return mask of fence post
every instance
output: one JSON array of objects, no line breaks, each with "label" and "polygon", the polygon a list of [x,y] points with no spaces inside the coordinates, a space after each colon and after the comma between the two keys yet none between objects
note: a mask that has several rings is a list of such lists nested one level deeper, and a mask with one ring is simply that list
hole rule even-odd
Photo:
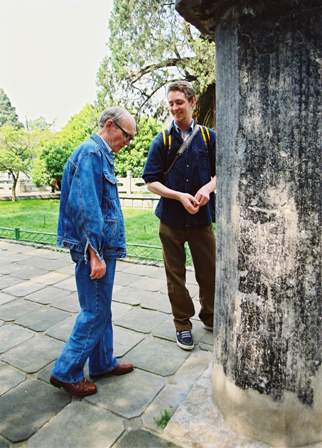
[{"label": "fence post", "polygon": [[15,238],[16,240],[20,240],[20,228],[16,228],[14,229],[15,231]]}]

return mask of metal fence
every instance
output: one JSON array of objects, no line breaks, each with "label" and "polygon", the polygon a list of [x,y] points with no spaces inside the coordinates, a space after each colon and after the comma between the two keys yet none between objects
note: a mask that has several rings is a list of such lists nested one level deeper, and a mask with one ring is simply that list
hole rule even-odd
[{"label": "metal fence", "polygon": [[[56,234],[52,233],[31,231],[17,228],[0,227],[0,239],[7,239],[25,242],[30,242],[38,244],[55,245],[56,243]],[[162,252],[162,247],[154,245],[135,243],[127,243],[127,257],[135,260],[149,262],[163,263]],[[187,264],[191,266],[191,255],[189,249],[186,249],[187,259]]]}]

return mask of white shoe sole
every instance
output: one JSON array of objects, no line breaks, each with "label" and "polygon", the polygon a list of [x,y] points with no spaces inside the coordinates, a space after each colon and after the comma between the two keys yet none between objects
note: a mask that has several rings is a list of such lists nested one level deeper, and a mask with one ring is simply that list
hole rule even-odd
[{"label": "white shoe sole", "polygon": [[194,344],[190,346],[189,346],[182,344],[177,340],[176,343],[181,349],[188,351],[190,351],[194,349]]}]

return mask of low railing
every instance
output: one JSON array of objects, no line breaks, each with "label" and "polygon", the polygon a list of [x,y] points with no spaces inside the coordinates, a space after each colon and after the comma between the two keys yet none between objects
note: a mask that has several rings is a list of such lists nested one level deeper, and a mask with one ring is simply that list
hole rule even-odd
[{"label": "low railing", "polygon": [[[52,233],[31,231],[17,228],[0,227],[0,239],[7,239],[25,242],[30,242],[38,244],[55,245],[56,243],[56,234]],[[156,245],[152,245],[136,243],[127,243],[127,257],[133,259],[140,261],[163,263],[162,252],[162,247]],[[187,249],[187,261],[188,265],[191,265],[191,258],[190,251]]]}]

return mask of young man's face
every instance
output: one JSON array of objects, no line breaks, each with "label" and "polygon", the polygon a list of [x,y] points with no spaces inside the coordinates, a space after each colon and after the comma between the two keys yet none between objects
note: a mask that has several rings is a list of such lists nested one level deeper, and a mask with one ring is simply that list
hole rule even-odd
[{"label": "young man's face", "polygon": [[180,128],[180,124],[186,125],[190,124],[192,120],[192,116],[193,112],[196,102],[195,98],[188,100],[184,93],[179,91],[170,91],[167,98],[168,102],[169,110],[175,121]]}]

